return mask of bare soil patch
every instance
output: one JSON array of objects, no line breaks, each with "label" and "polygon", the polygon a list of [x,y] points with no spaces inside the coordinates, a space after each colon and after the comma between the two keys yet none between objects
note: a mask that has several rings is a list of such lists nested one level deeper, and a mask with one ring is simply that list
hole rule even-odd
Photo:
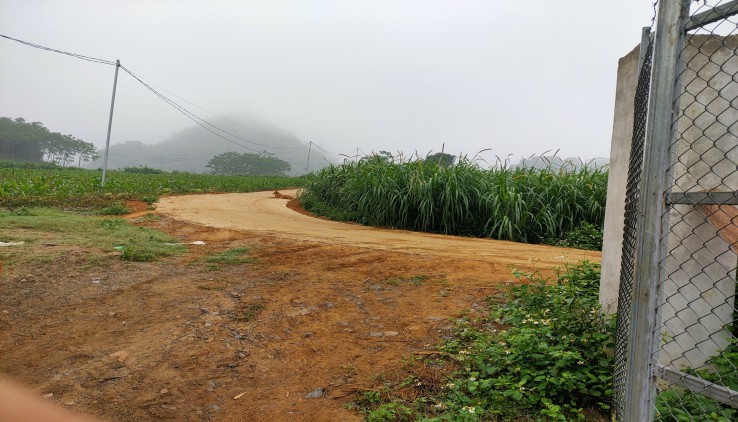
[{"label": "bare soil patch", "polygon": [[[453,317],[462,312],[483,312],[485,297],[496,294],[503,285],[513,281],[512,267],[525,271],[545,271],[564,262],[556,256],[580,257],[577,251],[502,242],[501,250],[516,244],[514,251],[459,254],[452,238],[445,254],[442,247],[415,247],[410,240],[389,245],[385,240],[351,242],[282,232],[262,221],[257,228],[237,228],[228,220],[218,228],[199,224],[171,209],[182,204],[160,206],[162,218],[129,217],[138,224],[164,231],[187,243],[187,253],[151,264],[118,261],[116,252],[79,247],[33,244],[24,245],[23,257],[3,266],[0,282],[0,373],[51,397],[57,404],[109,420],[124,421],[157,420],[197,421],[302,420],[360,420],[361,416],[345,407],[357,393],[380,387],[382,374],[399,372],[402,358],[430,350],[450,332]],[[207,257],[233,248],[247,248],[256,262],[231,265],[208,262]],[[210,200],[188,209],[212,219],[213,199],[225,195],[210,195]],[[247,212],[248,206],[234,205],[242,210],[242,219],[253,220],[260,211]],[[269,199],[287,210],[288,199]],[[586,253],[590,259],[598,260],[597,254]]]}]

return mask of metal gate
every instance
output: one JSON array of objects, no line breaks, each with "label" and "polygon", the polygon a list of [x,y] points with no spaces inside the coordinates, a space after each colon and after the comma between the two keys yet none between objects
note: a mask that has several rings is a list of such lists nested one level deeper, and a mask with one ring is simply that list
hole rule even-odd
[{"label": "metal gate", "polygon": [[738,1],[716,1],[660,0],[655,30],[644,34],[626,195],[625,226],[617,319],[614,388],[614,416],[623,421],[667,420],[672,421],[705,420],[738,420],[738,321],[736,317],[736,268],[738,261],[738,21]]}]

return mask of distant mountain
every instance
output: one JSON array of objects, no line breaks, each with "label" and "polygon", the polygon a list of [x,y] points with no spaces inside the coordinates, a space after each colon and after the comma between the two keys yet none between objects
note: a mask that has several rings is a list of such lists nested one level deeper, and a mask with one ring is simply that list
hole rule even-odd
[{"label": "distant mountain", "polygon": [[513,166],[517,168],[533,168],[538,169],[551,168],[558,169],[563,167],[566,168],[578,169],[583,167],[596,168],[602,168],[609,165],[609,158],[600,157],[589,159],[586,161],[576,157],[561,158],[557,156],[532,156],[530,157],[521,159],[519,163]]},{"label": "distant mountain", "polygon": [[[143,166],[170,171],[185,171],[199,173],[209,172],[205,166],[212,157],[226,152],[253,153],[268,152],[289,163],[292,168],[290,175],[304,174],[307,160],[308,144],[286,130],[258,118],[249,116],[230,119],[230,122],[218,120],[212,122],[229,133],[224,133],[208,127],[233,142],[225,140],[196,125],[176,133],[164,141],[154,144],[147,144],[137,141],[131,141],[110,145],[108,169]],[[313,149],[309,169],[314,172],[328,164]],[[103,166],[103,158],[87,164],[87,168],[99,168]],[[103,155],[105,150],[101,150],[98,154]]]}]

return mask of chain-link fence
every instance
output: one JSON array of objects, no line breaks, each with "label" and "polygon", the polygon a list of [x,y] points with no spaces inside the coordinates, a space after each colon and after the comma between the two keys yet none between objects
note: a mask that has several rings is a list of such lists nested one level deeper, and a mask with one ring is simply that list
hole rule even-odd
[{"label": "chain-link fence", "polygon": [[633,135],[628,172],[626,191],[621,270],[621,278],[618,294],[618,314],[616,332],[616,343],[618,347],[614,357],[614,395],[615,413],[623,414],[625,384],[627,369],[628,343],[632,305],[634,259],[637,239],[638,205],[643,157],[643,150],[645,137],[653,46],[649,27],[644,31],[639,64],[639,71],[634,106],[634,114]]},{"label": "chain-link fence", "polygon": [[[736,302],[736,268],[738,261],[738,26],[738,1],[691,2],[687,0],[661,0],[653,46],[653,71],[649,72],[647,59],[642,67],[635,107],[635,122],[628,181],[615,359],[614,412],[617,420],[738,420],[738,326]],[[643,73],[652,75],[650,83]]]}]

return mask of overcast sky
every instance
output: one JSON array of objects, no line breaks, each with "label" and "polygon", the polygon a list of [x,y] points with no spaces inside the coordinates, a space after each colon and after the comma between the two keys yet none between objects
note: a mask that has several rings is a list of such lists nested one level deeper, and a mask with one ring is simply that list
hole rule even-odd
[{"label": "overcast sky", "polygon": [[[525,156],[560,149],[560,156],[609,156],[617,64],[639,42],[641,28],[649,24],[653,12],[650,0],[524,0],[372,1],[132,0],[0,0],[0,33],[45,46],[109,60],[120,59],[121,64],[157,85],[209,111],[234,116],[243,113],[256,115],[335,153],[385,151],[438,151],[445,142],[446,152],[473,154],[487,147],[498,156]],[[48,127],[104,147],[114,67],[87,62],[0,39],[0,115],[42,122]],[[158,142],[193,123],[123,73],[119,77],[111,144],[129,141]],[[175,98],[193,111],[211,119],[208,113]]]}]

